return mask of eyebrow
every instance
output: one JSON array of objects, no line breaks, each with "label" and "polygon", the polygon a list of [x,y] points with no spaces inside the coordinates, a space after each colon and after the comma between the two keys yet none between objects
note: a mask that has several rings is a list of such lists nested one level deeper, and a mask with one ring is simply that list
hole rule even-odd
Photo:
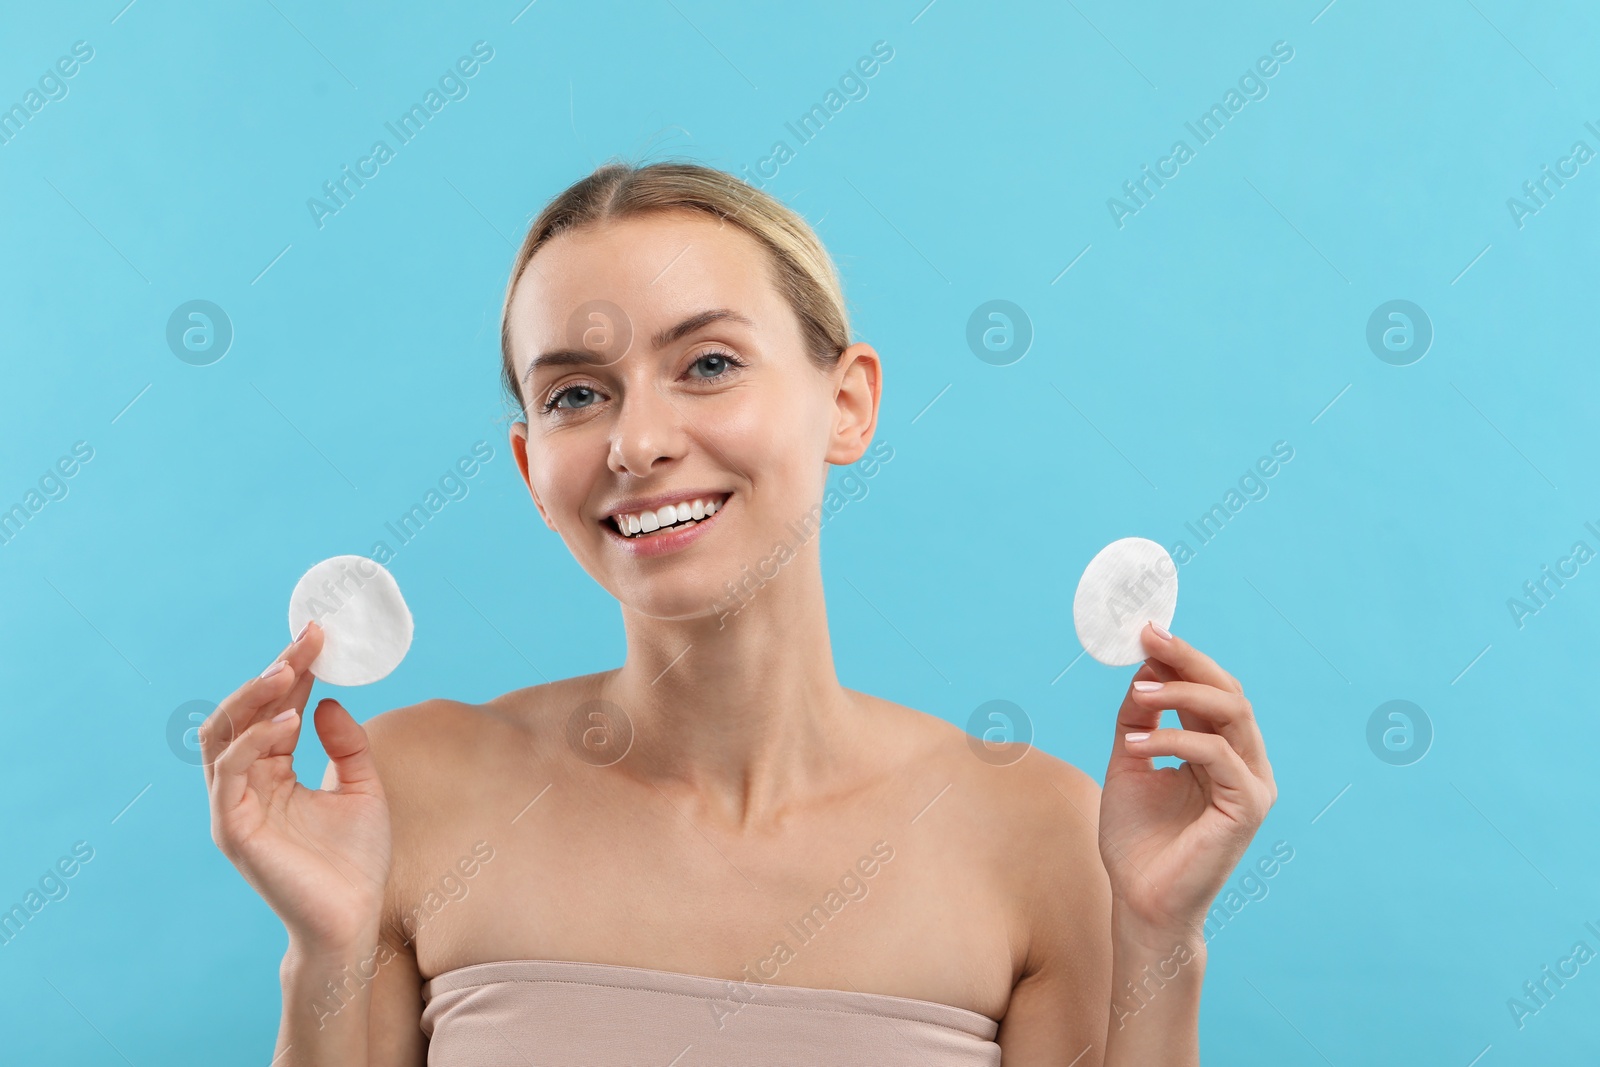
[{"label": "eyebrow", "polygon": [[751,319],[730,309],[724,308],[715,308],[703,311],[689,317],[676,324],[657,333],[652,339],[653,348],[659,350],[712,323],[722,321],[734,322],[753,329],[755,324]]},{"label": "eyebrow", "polygon": [[[749,317],[727,308],[715,308],[702,311],[656,333],[651,340],[653,349],[659,350],[715,322],[728,322],[737,323],[753,329],[756,324]],[[535,371],[545,367],[583,365],[606,365],[612,362],[600,354],[586,350],[561,349],[543,353],[532,359],[523,377],[525,385]]]}]

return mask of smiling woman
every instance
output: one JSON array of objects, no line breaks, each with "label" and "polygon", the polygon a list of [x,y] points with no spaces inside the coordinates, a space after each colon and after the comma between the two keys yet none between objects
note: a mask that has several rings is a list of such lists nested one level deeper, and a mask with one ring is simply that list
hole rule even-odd
[{"label": "smiling woman", "polygon": [[[515,258],[502,314],[502,380],[519,414],[508,443],[538,516],[619,607],[628,653],[618,668],[515,690],[480,705],[433,699],[358,722],[335,700],[320,701],[314,723],[331,760],[323,790],[298,785],[291,763],[323,633],[311,623],[271,667],[227,698],[201,731],[215,839],[288,928],[277,1064],[674,1063],[1016,1065],[1195,1065],[1206,912],[1277,795],[1259,730],[1238,680],[1184,641],[1150,624],[1139,635],[1148,656],[1107,727],[1114,739],[1104,787],[1066,762],[1024,747],[1005,760],[974,759],[964,732],[940,718],[839,685],[832,658],[818,536],[791,537],[794,520],[824,503],[828,470],[871,456],[882,391],[883,361],[870,344],[852,340],[838,275],[815,233],[788,207],[726,173],[689,163],[608,164],[559,194],[534,221]],[[497,851],[471,893],[409,937],[404,922],[467,843],[493,837]],[[731,624],[716,598],[781,542],[792,547]],[[1113,1019],[1113,993],[1154,975],[1162,995]],[[381,945],[381,966],[330,1010],[326,993]],[[1176,709],[1184,729],[1159,729],[1163,709]],[[1157,770],[1158,755],[1188,761]]]}]

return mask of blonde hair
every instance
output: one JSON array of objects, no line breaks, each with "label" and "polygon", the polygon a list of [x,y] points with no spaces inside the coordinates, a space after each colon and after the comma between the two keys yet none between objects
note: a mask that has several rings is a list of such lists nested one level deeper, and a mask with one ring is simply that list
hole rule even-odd
[{"label": "blonde hair", "polygon": [[740,227],[769,250],[777,287],[797,316],[810,360],[822,371],[835,366],[843,350],[851,344],[847,308],[836,268],[817,235],[800,215],[768,194],[723,171],[695,163],[670,161],[641,165],[609,161],[553,198],[533,221],[515,257],[504,300],[501,321],[502,385],[519,411],[525,407],[513,362],[508,325],[513,291],[535,253],[556,235],[579,227],[674,209],[696,211]]}]

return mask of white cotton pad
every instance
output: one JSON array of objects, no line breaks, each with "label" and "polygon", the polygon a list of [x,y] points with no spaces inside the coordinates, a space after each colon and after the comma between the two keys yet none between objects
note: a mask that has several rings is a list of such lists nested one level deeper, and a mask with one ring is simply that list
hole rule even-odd
[{"label": "white cotton pad", "polygon": [[1175,611],[1177,595],[1177,566],[1163,547],[1151,540],[1130,536],[1113,542],[1098,552],[1086,567],[1077,588],[1072,611],[1078,639],[1090,656],[1109,666],[1124,666],[1140,662],[1147,657],[1139,636],[1147,621],[1153,621],[1165,629],[1169,627]]},{"label": "white cotton pad", "polygon": [[375,682],[387,676],[404,658],[413,637],[413,619],[393,576],[381,565],[361,555],[340,555],[319,562],[300,578],[290,598],[289,621],[291,634],[297,634],[307,621],[316,621],[324,630],[324,647],[311,665],[311,674],[329,684],[354,687]]}]

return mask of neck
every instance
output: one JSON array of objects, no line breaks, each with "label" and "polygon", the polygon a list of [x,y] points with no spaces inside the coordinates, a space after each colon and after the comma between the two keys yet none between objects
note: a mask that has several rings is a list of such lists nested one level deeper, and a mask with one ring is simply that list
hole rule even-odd
[{"label": "neck", "polygon": [[601,696],[626,710],[633,729],[632,748],[619,768],[646,780],[682,806],[685,802],[703,815],[741,827],[773,814],[795,795],[820,786],[833,763],[828,757],[855,723],[850,695],[838,682],[833,666],[818,554],[814,543],[744,601],[729,603],[738,613],[668,622],[623,609],[628,652],[625,664],[602,681]]}]

